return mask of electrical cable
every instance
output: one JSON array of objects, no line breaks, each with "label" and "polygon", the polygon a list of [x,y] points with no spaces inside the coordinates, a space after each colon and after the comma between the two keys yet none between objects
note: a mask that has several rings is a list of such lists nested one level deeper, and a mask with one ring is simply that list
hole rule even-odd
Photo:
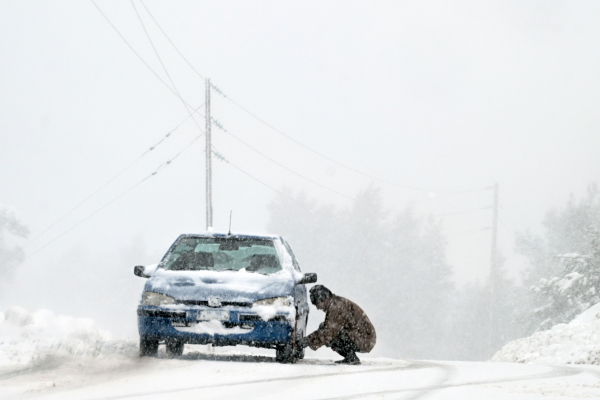
[{"label": "electrical cable", "polygon": [[137,187],[150,178],[154,176],[163,168],[168,166],[188,148],[201,137],[204,135],[202,133],[196,137],[178,153],[170,159],[160,165],[150,174],[143,179],[97,210],[79,222],[56,237],[52,240],[36,250],[30,254],[33,256],[73,230],[112,204],[130,192]]},{"label": "electrical cable", "polygon": [[[248,177],[282,196],[287,198],[302,206],[310,211],[311,211],[340,223],[347,224],[347,223],[337,218],[325,213],[319,212],[321,211],[313,210],[309,209],[306,205],[300,202],[294,198],[276,189],[247,172],[243,169],[234,164],[228,160],[224,160],[234,168]],[[213,148],[216,152],[216,147],[215,149],[213,145]]]},{"label": "electrical cable", "polygon": [[[265,154],[252,146],[235,135],[225,128],[217,121],[213,119],[216,127],[221,130],[228,134],[235,139],[253,151],[275,164],[284,169],[305,180],[326,190],[351,200],[356,201],[357,199],[356,197],[350,196],[325,186],[297,172],[275,160]],[[397,211],[383,207],[384,210],[394,212]],[[466,212],[480,211],[479,210],[471,210]],[[462,193],[452,194],[454,196]],[[441,215],[452,215],[453,213]]]},{"label": "electrical cable", "polygon": [[153,15],[142,0],[140,0],[140,2],[153,20],[156,25],[176,51],[182,58],[194,71],[200,78],[204,80],[205,79],[194,67],[187,59],[179,50],[177,47],[171,40],[156,20]]},{"label": "electrical cable", "polygon": [[[291,141],[311,152],[337,165],[353,172],[367,177],[374,180],[406,189],[425,192],[448,193],[471,193],[491,189],[492,187],[462,191],[450,191],[434,190],[404,185],[382,179],[355,169],[339,162],[309,147],[287,134],[278,129],[264,120],[241,105],[226,95],[217,87],[211,84],[214,89],[226,99],[243,111],[274,131],[285,137]],[[200,78],[205,79],[184,56],[162,28],[158,22],[143,1],[141,0],[140,1],[159,29],[182,58]]]},{"label": "electrical cable", "polygon": [[[487,187],[480,189],[461,191],[444,191],[420,188],[405,185],[401,185],[390,181],[384,180],[345,165],[307,146],[268,123],[226,95],[217,87],[211,84],[212,88],[239,108],[268,127],[292,141],[319,156],[344,168],[377,181],[408,189],[426,192],[431,192],[455,194],[463,194],[476,192],[490,189],[493,187]],[[93,0],[91,0],[98,10],[117,33],[128,46],[152,73],[179,98],[180,98],[184,105],[189,106],[179,94],[177,90],[172,88],[163,80],[158,75],[143,59],[133,48]],[[193,66],[181,52],[162,28],[156,19],[142,0],[140,2],[146,10],[154,22],[173,47],[182,58],[194,71],[200,78],[205,79]],[[132,4],[148,38],[171,83],[175,86],[162,61],[156,50],[139,14],[132,0]],[[348,198],[355,199],[351,197],[327,188],[293,171],[259,152],[262,155],[268,158],[282,167],[308,180],[317,185]]]},{"label": "electrical cable", "polygon": [[[95,2],[94,0],[91,0],[94,5],[119,36],[153,74],[178,97],[187,105],[187,104],[178,93],[177,90],[170,87],[145,61],[135,50],[124,37],[120,32],[102,11]],[[197,74],[203,79],[205,79],[198,72],[176,47],[163,30],[143,2],[141,1],[142,4],[161,31],[180,55]],[[227,161],[230,165],[254,180],[285,197],[297,202],[294,198],[290,197],[266,184],[235,165],[229,161]],[[144,29],[147,36],[156,52],[156,50],[144,26]],[[143,27],[144,25],[132,1],[132,3]],[[162,61],[157,53],[157,55],[164,69]],[[328,215],[320,213],[329,218],[334,218]],[[165,68],[165,71],[170,80],[170,77]],[[171,83],[175,86],[171,79]]]},{"label": "electrical cable", "polygon": [[161,78],[137,52],[125,38],[116,27],[104,13],[99,7],[94,0],[90,0],[105,19],[125,43],[151,72],[154,75],[174,94],[184,102],[187,106],[191,107],[182,97]]},{"label": "electrical cable", "polygon": [[[185,122],[191,117],[189,116],[181,121],[176,127],[172,129],[156,143],[150,147],[136,159],[102,185],[65,214],[33,238],[26,244],[22,248],[26,248],[34,242],[40,237],[72,213],[107,186],[129,169],[148,153],[152,151],[165,141],[174,132]],[[203,105],[200,105],[194,112],[196,113]]]},{"label": "electrical cable", "polygon": [[187,102],[185,102],[175,84],[164,63],[153,42],[139,13],[138,12],[133,0],[130,0],[133,8],[144,31],[146,36],[149,41],[154,52],[158,59],[174,90],[177,96],[182,102],[186,110],[187,111],[197,127],[202,131],[202,130],[193,116],[189,106]]},{"label": "electrical cable", "polygon": [[[284,169],[305,180],[326,190],[351,200],[356,201],[357,197],[350,196],[325,186],[297,172],[275,160],[270,157],[241,139],[232,133],[216,120],[212,119],[216,127],[229,135],[253,151],[275,164]],[[485,207],[483,208],[474,210],[470,210],[462,212],[433,215],[437,217],[470,213],[491,208],[493,207]],[[443,197],[447,197],[459,195],[465,193],[453,193]],[[384,207],[383,210],[395,212],[396,211]]]},{"label": "electrical cable", "polygon": [[230,132],[220,124],[215,124],[217,127],[250,149],[282,168],[310,182],[324,189],[332,192],[339,195],[351,200],[356,200],[356,198],[344,194],[336,191],[318,183],[312,180],[289,168],[275,160],[253,147]]},{"label": "electrical cable", "polygon": [[341,167],[353,172],[383,183],[406,189],[424,192],[445,193],[453,193],[457,194],[464,193],[471,193],[491,189],[491,187],[485,187],[485,188],[462,191],[458,191],[434,190],[403,185],[383,179],[374,176],[343,164],[315,150],[307,146],[285,133],[268,123],[233,100],[221,92],[219,91],[221,95],[242,110],[273,130],[291,141],[313,153]]}]

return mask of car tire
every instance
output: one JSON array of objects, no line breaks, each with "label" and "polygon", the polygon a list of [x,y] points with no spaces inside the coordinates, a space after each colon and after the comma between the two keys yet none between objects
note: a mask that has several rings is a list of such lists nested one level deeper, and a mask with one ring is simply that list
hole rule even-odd
[{"label": "car tire", "polygon": [[[304,348],[299,346],[295,346],[294,357],[298,360],[304,359],[305,355],[305,350]],[[298,329],[297,331],[298,333],[296,339],[296,343],[299,343],[302,338],[305,337],[305,328],[307,324],[308,316],[307,314],[304,318],[304,329]]]},{"label": "car tire", "polygon": [[181,356],[183,353],[184,347],[184,343],[183,341],[175,340],[167,340],[166,343],[166,349],[167,355],[172,356]]},{"label": "car tire", "polygon": [[291,342],[283,345],[278,345],[276,348],[276,362],[283,363],[295,363],[296,359],[294,350]]},{"label": "car tire", "polygon": [[[305,354],[305,350],[303,347],[296,345],[294,348],[294,357],[296,360],[300,360],[304,358]],[[296,339],[296,343],[299,343],[300,341],[304,336],[304,332],[300,331]]]},{"label": "car tire", "polygon": [[147,336],[140,336],[140,340],[139,355],[140,357],[151,356],[156,356],[158,349],[158,339],[146,337]]},{"label": "car tire", "polygon": [[305,358],[305,349],[303,348],[301,349],[297,347],[294,355],[296,359],[300,360]]}]

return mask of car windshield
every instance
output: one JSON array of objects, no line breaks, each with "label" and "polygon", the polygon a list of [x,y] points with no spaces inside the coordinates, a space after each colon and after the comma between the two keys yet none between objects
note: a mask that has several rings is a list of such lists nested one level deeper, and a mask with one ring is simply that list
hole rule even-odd
[{"label": "car windshield", "polygon": [[208,270],[217,271],[232,270],[236,271],[244,269],[249,272],[257,272],[263,274],[271,274],[282,269],[272,240],[237,238],[225,238],[187,237],[178,241],[168,253],[163,265],[165,270]]}]

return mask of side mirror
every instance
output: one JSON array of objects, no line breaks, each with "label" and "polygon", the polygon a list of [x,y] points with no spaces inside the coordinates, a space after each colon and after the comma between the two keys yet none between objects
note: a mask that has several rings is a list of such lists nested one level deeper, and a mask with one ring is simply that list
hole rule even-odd
[{"label": "side mirror", "polygon": [[145,278],[150,278],[150,275],[147,275],[145,272],[145,267],[140,265],[134,267],[134,275]]},{"label": "side mirror", "polygon": [[305,273],[303,278],[297,283],[299,284],[303,284],[316,283],[317,281],[317,274],[315,273]]}]

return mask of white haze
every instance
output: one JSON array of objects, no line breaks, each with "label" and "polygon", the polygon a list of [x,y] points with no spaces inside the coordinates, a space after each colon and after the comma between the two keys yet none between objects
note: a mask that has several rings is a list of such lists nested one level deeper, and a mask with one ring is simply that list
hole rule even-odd
[{"label": "white haze", "polygon": [[[515,276],[524,262],[513,253],[514,231],[538,230],[546,210],[563,205],[571,193],[580,197],[592,181],[600,182],[600,74],[600,6],[599,2],[537,1],[460,2],[238,1],[168,3],[144,1],[170,38],[196,69],[239,104],[308,147],[366,175],[357,174],[286,139],[213,92],[212,116],[232,133],[284,166],[321,185],[315,185],[268,160],[213,126],[214,145],[225,158],[265,184],[256,181],[224,162],[214,159],[214,229],[226,232],[232,209],[234,232],[266,232],[269,204],[277,195],[272,189],[288,187],[322,203],[348,207],[351,198],[371,184],[380,189],[386,209],[393,215],[412,205],[418,214],[438,216],[491,207],[492,190],[456,195],[446,194],[500,185],[499,246]],[[181,102],[151,73],[111,27],[91,2],[56,1],[50,2],[19,1],[0,4],[0,203],[15,208],[31,232],[27,239],[5,233],[5,240],[25,247],[26,260],[15,272],[0,278],[0,310],[16,304],[30,311],[45,307],[57,314],[94,318],[100,326],[120,335],[136,336],[135,306],[144,282],[132,274],[134,264],[155,264],[178,234],[205,230],[204,163],[203,138],[199,139],[168,166],[90,218],[92,214],[141,181],[187,146],[200,132],[188,119],[168,139],[38,239],[41,233],[122,170],[189,116]],[[491,231],[474,231],[491,226],[491,209],[443,217],[443,231],[448,237],[447,259],[458,283],[484,281],[489,274]],[[134,2],[179,92],[194,108],[204,103],[204,82],[188,67],[157,28],[139,1]],[[137,52],[165,82],[169,82],[129,2],[96,1],[98,5]],[[367,176],[425,190],[412,190],[384,183]],[[367,291],[377,304],[378,288],[360,288]],[[318,272],[309,265],[301,265],[304,271]],[[195,118],[204,129],[204,118]]]}]

